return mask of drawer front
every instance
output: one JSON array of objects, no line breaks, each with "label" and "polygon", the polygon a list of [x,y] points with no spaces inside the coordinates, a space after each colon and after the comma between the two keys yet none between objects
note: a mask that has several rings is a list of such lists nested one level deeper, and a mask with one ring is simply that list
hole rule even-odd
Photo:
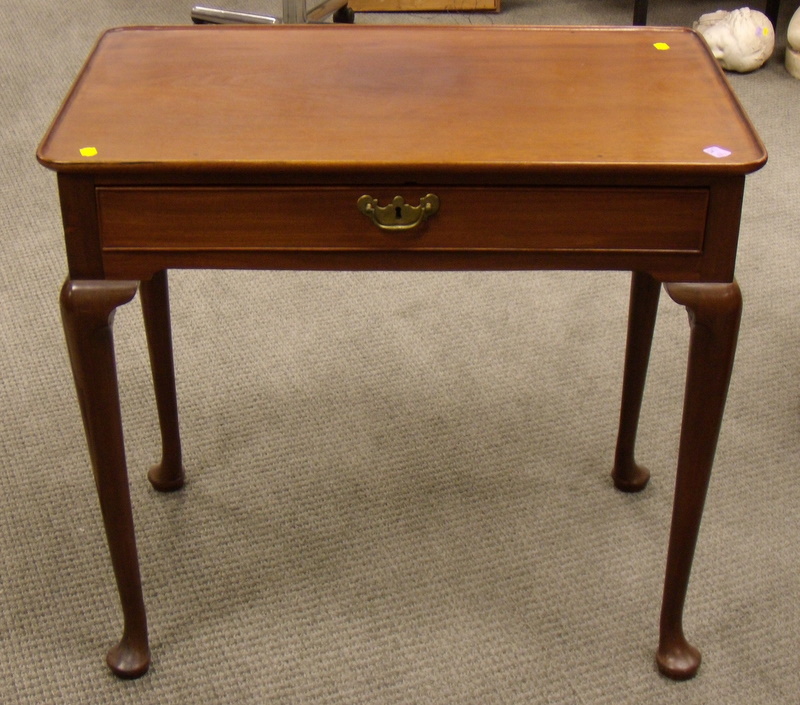
[{"label": "drawer front", "polygon": [[[97,192],[101,240],[104,251],[125,251],[348,250],[431,250],[671,252],[698,253],[702,251],[709,195],[706,189],[592,188],[511,188],[415,187],[333,188],[100,187]],[[377,197],[379,206],[389,205],[398,194],[413,207],[429,192],[439,197],[439,211],[410,231],[381,230],[356,206],[361,195]]]}]

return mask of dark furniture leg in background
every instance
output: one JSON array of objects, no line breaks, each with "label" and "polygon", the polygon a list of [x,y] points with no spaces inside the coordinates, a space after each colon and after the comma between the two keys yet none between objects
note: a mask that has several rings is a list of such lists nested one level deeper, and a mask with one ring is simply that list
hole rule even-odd
[{"label": "dark furniture leg in background", "polygon": [[777,30],[777,22],[779,13],[780,5],[780,0],[766,0],[765,8],[764,13],[770,20],[773,26],[773,28]]},{"label": "dark furniture leg in background", "polygon": [[635,26],[644,26],[647,24],[648,0],[634,0],[634,8],[632,24]]}]

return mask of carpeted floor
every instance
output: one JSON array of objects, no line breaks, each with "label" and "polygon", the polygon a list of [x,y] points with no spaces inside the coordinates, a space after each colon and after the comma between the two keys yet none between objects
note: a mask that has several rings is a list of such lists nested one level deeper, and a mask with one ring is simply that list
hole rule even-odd
[{"label": "carpeted floor", "polygon": [[[151,490],[143,473],[156,457],[158,434],[138,302],[119,310],[115,327],[132,491],[153,651],[153,669],[139,682],[119,682],[104,669],[104,652],[119,635],[118,605],[58,318],[57,295],[66,270],[54,177],[34,162],[35,147],[99,32],[117,24],[188,24],[190,3],[173,0],[27,0],[5,7],[0,32],[3,99],[0,103],[0,296],[0,409],[0,702],[31,705],[133,703],[184,704],[609,704],[787,705],[800,702],[800,388],[798,265],[800,258],[800,84],[782,68],[785,27],[797,3],[784,0],[776,55],[762,70],[730,79],[770,151],[770,163],[748,180],[737,275],[746,299],[739,350],[689,594],[686,632],[705,652],[697,679],[680,685],[660,678],[653,663],[689,333],[685,313],[663,296],[641,426],[640,458],[654,473],[645,493],[625,497],[612,488],[609,475],[616,433],[629,275],[569,273],[452,274],[172,273],[175,348],[188,483],[183,492],[163,497]],[[628,0],[505,1],[501,14],[358,15],[357,23],[426,22],[628,25],[633,7]],[[650,24],[686,25],[719,6],[696,0],[651,2]]]}]

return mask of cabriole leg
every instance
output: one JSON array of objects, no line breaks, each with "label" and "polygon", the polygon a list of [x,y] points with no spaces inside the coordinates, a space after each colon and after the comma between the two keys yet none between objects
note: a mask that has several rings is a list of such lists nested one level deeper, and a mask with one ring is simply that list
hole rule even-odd
[{"label": "cabriole leg", "polygon": [[660,283],[648,274],[635,271],[632,275],[626,350],[619,429],[612,477],[616,488],[626,492],[639,492],[646,486],[650,476],[649,471],[635,462],[635,444],[660,293]]},{"label": "cabriole leg", "polygon": [[61,293],[61,308],[63,324],[106,534],[121,603],[124,625],[121,641],[109,650],[107,660],[109,667],[119,676],[134,678],[146,673],[150,663],[146,616],[142,592],[124,448],[112,330],[115,309],[130,301],[136,293],[138,282],[73,280],[65,283]]},{"label": "cabriole leg", "polygon": [[160,491],[173,491],[183,487],[185,478],[182,460],[172,343],[167,273],[161,270],[150,280],[141,282],[140,293],[144,322],[148,344],[162,443],[162,461],[149,470],[148,478],[154,488]]},{"label": "cabriole leg", "polygon": [[656,662],[662,673],[674,679],[686,679],[695,676],[701,661],[700,650],[688,643],[683,633],[682,617],[696,543],[718,438],[734,359],[742,306],[741,294],[737,283],[664,285],[670,297],[688,309],[691,331],[691,337],[673,511],[660,625],[660,638]]}]

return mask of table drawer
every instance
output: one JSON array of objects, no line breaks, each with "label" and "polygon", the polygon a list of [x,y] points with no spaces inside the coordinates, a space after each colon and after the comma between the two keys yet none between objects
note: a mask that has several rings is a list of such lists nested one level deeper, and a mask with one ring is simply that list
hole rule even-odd
[{"label": "table drawer", "polygon": [[[520,187],[516,188],[352,187],[335,188],[177,187],[99,187],[96,192],[103,250],[196,251],[223,250],[467,250],[701,252],[709,197],[707,189]],[[379,206],[389,205],[398,194],[413,207],[429,192],[438,196],[439,211],[419,225],[407,231],[381,230],[356,206],[360,197],[367,194],[378,199]]]}]

